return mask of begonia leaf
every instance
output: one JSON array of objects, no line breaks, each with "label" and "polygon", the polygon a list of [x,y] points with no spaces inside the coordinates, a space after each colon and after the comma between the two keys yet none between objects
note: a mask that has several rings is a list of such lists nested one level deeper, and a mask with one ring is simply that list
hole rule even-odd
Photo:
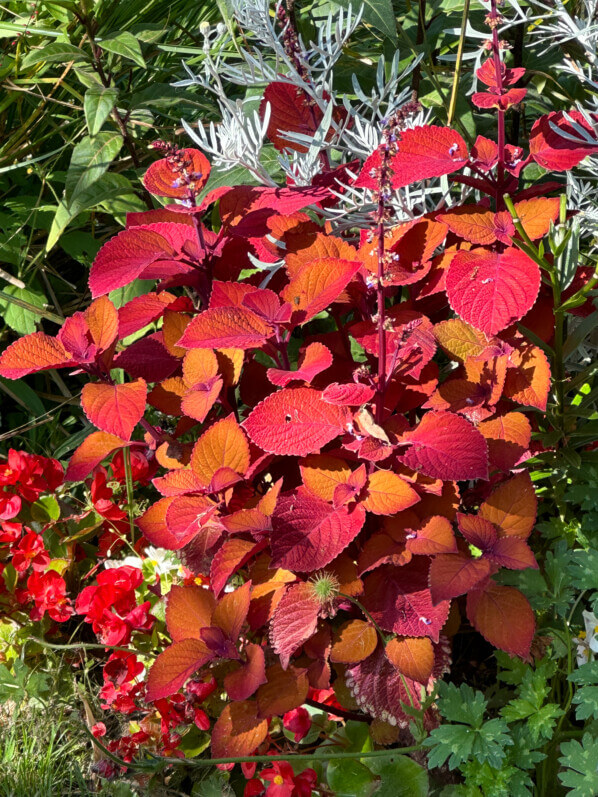
[{"label": "begonia leaf", "polygon": [[306,387],[299,388],[286,388],[269,396],[257,405],[249,415],[244,425],[252,442],[268,453],[293,456],[304,456],[317,451],[336,437],[344,432],[348,416],[344,408],[328,404],[322,400],[320,392]]},{"label": "begonia leaf", "polygon": [[143,379],[139,379],[134,382],[112,385],[99,382],[91,382],[84,385],[81,396],[81,405],[86,415],[91,422],[102,431],[112,434],[122,439],[129,440],[135,427],[142,418],[146,408],[147,386]]}]

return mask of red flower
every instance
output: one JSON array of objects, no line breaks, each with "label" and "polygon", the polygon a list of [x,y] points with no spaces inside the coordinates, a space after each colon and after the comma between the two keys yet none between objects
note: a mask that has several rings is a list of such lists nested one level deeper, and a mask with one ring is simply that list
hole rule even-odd
[{"label": "red flower", "polygon": [[22,524],[14,522],[3,522],[0,527],[0,543],[4,543],[13,544],[17,542],[21,536],[23,528]]},{"label": "red flower", "polygon": [[106,735],[106,725],[102,722],[98,722],[92,726],[91,731],[95,738],[100,738]]},{"label": "red flower", "polygon": [[312,790],[317,783],[317,773],[312,769],[307,769],[295,777],[291,764],[285,761],[280,762],[274,762],[272,767],[263,770],[260,774],[260,779],[271,782],[266,791],[266,797],[310,797]]},{"label": "red flower", "polygon": [[43,574],[36,572],[29,576],[27,583],[28,592],[35,602],[35,607],[31,612],[31,619],[40,620],[47,610],[50,617],[57,622],[65,622],[72,616],[73,610],[70,602],[66,595],[66,585],[64,580],[55,570],[49,570]]},{"label": "red flower", "polygon": [[41,571],[45,570],[50,560],[50,557],[45,548],[42,536],[30,530],[19,542],[17,548],[13,552],[12,563],[17,572],[25,572],[31,565],[34,571]]},{"label": "red flower", "polygon": [[311,727],[311,718],[309,713],[303,706],[284,713],[283,721],[284,727],[290,732],[294,733],[294,741],[299,742],[308,734]]}]

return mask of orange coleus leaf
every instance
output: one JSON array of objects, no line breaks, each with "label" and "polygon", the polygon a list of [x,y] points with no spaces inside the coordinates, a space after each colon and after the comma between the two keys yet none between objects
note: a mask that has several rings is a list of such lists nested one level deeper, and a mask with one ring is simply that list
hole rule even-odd
[{"label": "orange coleus leaf", "polygon": [[413,529],[409,529],[406,538],[406,549],[415,555],[433,555],[441,553],[457,553],[456,541],[452,526],[446,517],[437,514],[427,519],[424,523]]},{"label": "orange coleus leaf", "polygon": [[160,196],[172,198],[185,198],[191,190],[194,194],[198,194],[207,181],[210,173],[211,167],[209,161],[200,150],[193,148],[187,148],[182,151],[182,157],[189,165],[186,174],[193,175],[193,179],[183,179],[181,173],[176,167],[175,160],[169,157],[162,158],[152,163],[143,176],[143,184],[148,191],[156,196]]},{"label": "orange coleus leaf", "polygon": [[496,234],[495,213],[489,210],[480,209],[476,205],[471,206],[461,206],[452,209],[448,212],[437,217],[446,224],[452,232],[470,242],[483,245],[490,245],[497,240]]},{"label": "orange coleus leaf", "polygon": [[531,439],[531,425],[525,414],[518,412],[511,412],[485,420],[478,424],[478,428],[487,440],[490,464],[492,469],[508,472],[514,468],[528,452]]},{"label": "orange coleus leaf", "polygon": [[526,597],[518,590],[512,587],[499,585],[490,580],[482,589],[470,592],[467,597],[467,616],[472,624],[490,644],[512,655],[517,655],[525,659],[529,656],[531,645],[535,631],[535,620],[533,611]]},{"label": "orange coleus leaf", "polygon": [[385,648],[385,655],[401,674],[421,684],[427,684],[434,668],[435,657],[433,645],[431,639],[426,637],[415,638],[411,637],[395,637],[388,642]]},{"label": "orange coleus leaf", "polygon": [[211,736],[211,750],[213,758],[230,757],[245,757],[251,755],[262,742],[267,738],[269,721],[258,717],[256,701],[243,701],[230,703],[224,707],[212,729]]},{"label": "orange coleus leaf", "polygon": [[174,585],[168,593],[166,601],[166,624],[172,640],[176,642],[185,639],[200,639],[200,629],[212,625],[212,616],[216,605],[216,601],[211,591],[195,585],[185,586]]},{"label": "orange coleus leaf", "polygon": [[298,246],[287,251],[285,262],[286,271],[291,280],[298,275],[301,268],[315,260],[336,259],[352,262],[358,260],[357,251],[353,246],[343,239],[319,231],[308,246],[305,240],[298,241]]},{"label": "orange coleus leaf", "polygon": [[106,296],[102,296],[91,303],[88,308],[84,311],[84,317],[87,324],[93,341],[100,351],[105,351],[112,345],[119,335],[119,314],[114,305]]},{"label": "orange coleus leaf", "polygon": [[297,312],[296,318],[304,324],[335,301],[362,265],[357,261],[349,261],[336,258],[325,258],[314,260],[305,264],[285,288],[282,293],[282,298],[291,305],[292,310]]},{"label": "orange coleus leaf", "polygon": [[207,496],[195,495],[189,496],[183,495],[175,497],[166,512],[166,525],[169,532],[176,542],[176,549],[180,548],[192,540],[197,534],[209,521],[216,511],[216,505]]},{"label": "orange coleus leaf", "polygon": [[500,484],[481,505],[479,511],[479,516],[497,526],[502,535],[519,537],[527,540],[535,524],[537,509],[537,499],[530,475],[525,471]]},{"label": "orange coleus leaf", "polygon": [[192,349],[186,352],[183,362],[183,378],[188,387],[192,388],[197,385],[202,385],[219,375],[218,364],[218,360],[215,353],[209,349]]},{"label": "orange coleus leaf", "polygon": [[112,385],[98,382],[84,384],[81,396],[81,404],[84,411],[89,420],[102,431],[115,435],[123,439],[129,440],[135,427],[143,416],[146,407],[147,385],[141,378],[129,383]]},{"label": "orange coleus leaf", "polygon": [[228,468],[242,476],[248,471],[250,461],[249,444],[243,431],[232,414],[227,417],[216,422],[204,432],[195,445],[191,457],[191,469],[207,487],[218,470],[222,468]]},{"label": "orange coleus leaf", "polygon": [[264,649],[256,644],[250,643],[244,648],[248,661],[236,666],[234,670],[226,675],[224,679],[224,685],[230,699],[237,701],[245,700],[256,692],[259,687],[266,682],[265,661]]},{"label": "orange coleus leaf", "polygon": [[376,630],[370,623],[356,619],[344,623],[335,634],[334,641],[331,649],[330,658],[332,662],[352,664],[363,660],[373,653],[377,645],[378,637]]},{"label": "orange coleus leaf", "polygon": [[470,358],[478,358],[484,356],[488,351],[490,345],[484,332],[473,327],[461,319],[456,318],[443,321],[435,325],[434,334],[442,349],[453,358],[463,362]]},{"label": "orange coleus leaf", "polygon": [[303,460],[300,466],[301,475],[305,486],[313,495],[329,502],[333,501],[335,490],[338,485],[347,484],[352,472],[347,462],[341,459],[327,455],[310,455]]},{"label": "orange coleus leaf", "polygon": [[250,603],[251,581],[248,581],[232,592],[225,594],[217,604],[212,616],[212,624],[220,628],[232,641],[236,642],[243,624],[246,618]]},{"label": "orange coleus leaf", "polygon": [[303,704],[307,698],[309,689],[309,684],[306,671],[292,666],[285,670],[278,663],[267,668],[266,673],[267,682],[259,687],[257,694],[258,716],[262,717],[279,716]]},{"label": "orange coleus leaf", "polygon": [[212,561],[210,572],[210,584],[215,595],[220,595],[230,577],[241,567],[263,546],[253,540],[245,540],[239,538],[227,540],[216,553]]},{"label": "orange coleus leaf", "polygon": [[184,684],[186,680],[205,664],[212,659],[213,654],[206,646],[203,641],[196,639],[184,639],[169,646],[157,657],[150,670],[147,681],[146,690],[146,701],[151,702],[172,695]]},{"label": "orange coleus leaf", "polygon": [[183,363],[183,378],[190,390],[185,393],[181,405],[181,411],[186,415],[200,422],[204,421],[208,413],[218,398],[224,382],[219,375],[219,366],[216,354],[211,349],[191,349],[185,355]]},{"label": "orange coleus leaf", "polygon": [[188,350],[177,345],[177,344],[191,320],[190,316],[182,313],[166,309],[163,316],[163,321],[162,332],[164,345],[170,354],[175,357],[180,358],[184,357]]},{"label": "orange coleus leaf", "polygon": [[114,434],[100,431],[94,432],[84,439],[71,456],[64,479],[70,481],[81,481],[87,477],[92,470],[111,454],[117,450],[131,445]]},{"label": "orange coleus leaf", "polygon": [[296,584],[292,584],[283,595],[272,618],[270,630],[270,638],[273,650],[280,656],[281,666],[286,670],[289,665],[290,657],[316,632],[318,616],[321,608],[316,596],[313,585],[309,581]]},{"label": "orange coleus leaf", "polygon": [[419,494],[399,476],[391,471],[383,470],[377,470],[369,476],[365,487],[362,493],[362,504],[366,510],[378,515],[391,515],[406,509],[419,501]]},{"label": "orange coleus leaf", "polygon": [[0,375],[9,379],[18,379],[26,375],[49,369],[63,367],[76,364],[71,355],[58,340],[42,332],[37,332],[19,338],[4,350],[0,356]]},{"label": "orange coleus leaf", "polygon": [[522,405],[535,407],[541,410],[545,411],[550,387],[550,367],[547,357],[539,347],[531,344],[525,344],[521,349],[513,351],[510,355],[510,367],[507,372],[504,389],[504,395]]},{"label": "orange coleus leaf", "polygon": [[137,520],[137,524],[146,539],[155,546],[164,548],[168,550],[176,550],[182,547],[183,543],[178,540],[168,529],[166,523],[166,518],[168,510],[174,499],[173,497],[166,497],[159,500],[148,508]]},{"label": "orange coleus leaf", "polygon": [[245,353],[243,349],[237,348],[225,348],[216,350],[216,355],[218,363],[218,367],[219,371],[222,376],[225,386],[233,386],[238,383],[241,373]]},{"label": "orange coleus leaf", "polygon": [[181,413],[202,423],[218,399],[223,385],[222,379],[216,376],[211,382],[186,392],[181,402]]},{"label": "orange coleus leaf", "polygon": [[222,348],[251,349],[260,347],[274,332],[274,328],[259,316],[248,309],[241,307],[216,307],[206,310],[194,318],[186,328],[181,338],[177,343],[180,347],[191,349],[196,348]]}]

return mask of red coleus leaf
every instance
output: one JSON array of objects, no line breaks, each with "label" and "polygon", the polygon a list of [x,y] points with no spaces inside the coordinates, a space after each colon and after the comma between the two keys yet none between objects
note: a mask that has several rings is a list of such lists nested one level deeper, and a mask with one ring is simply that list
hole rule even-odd
[{"label": "red coleus leaf", "polygon": [[549,171],[566,171],[572,169],[587,156],[598,152],[598,146],[584,141],[582,135],[576,131],[569,119],[586,131],[590,138],[595,140],[595,133],[585,119],[581,112],[573,110],[566,113],[561,111],[550,113],[541,117],[533,124],[530,134],[529,143],[531,156],[538,164]]},{"label": "red coleus leaf", "polygon": [[363,604],[383,630],[391,631],[403,636],[416,637],[429,637],[437,642],[440,631],[447,619],[450,606],[449,600],[433,603],[431,591],[428,586],[429,560],[422,558],[417,558],[399,568],[386,565],[379,568],[365,578]]},{"label": "red coleus leaf", "polygon": [[[420,708],[422,701],[422,689],[421,684],[404,675],[388,658],[381,643],[372,655],[347,670],[346,683],[360,708],[371,716],[394,725],[407,728],[413,718],[405,712],[405,707]],[[434,660],[433,677],[438,678],[447,670],[450,659],[450,650],[444,637],[439,645],[434,645]],[[430,721],[425,716],[424,721],[428,728]],[[426,686],[431,689],[430,681]]]},{"label": "red coleus leaf", "polygon": [[306,572],[322,568],[339,555],[359,533],[365,521],[365,511],[361,505],[335,508],[328,503],[312,496],[302,488],[294,496],[286,496],[280,499],[272,519],[271,546],[274,566],[300,572]]},{"label": "red coleus leaf", "polygon": [[173,497],[164,497],[148,508],[137,520],[137,524],[146,539],[155,546],[169,550],[176,550],[182,547],[184,543],[180,543],[178,539],[169,531],[166,525],[166,518],[167,512],[174,499]]},{"label": "red coleus leaf", "polygon": [[92,470],[111,454],[131,444],[117,436],[103,431],[98,431],[90,434],[77,448],[71,456],[65,476],[65,480],[74,482],[83,480],[90,474]]},{"label": "red coleus leaf", "polygon": [[446,278],[447,294],[452,308],[461,318],[487,334],[494,335],[524,316],[535,303],[540,285],[540,273],[537,264],[521,251],[514,248],[508,248],[503,252],[494,252],[484,249],[457,252],[449,267]]},{"label": "red coleus leaf", "polygon": [[102,431],[107,432],[123,439],[129,440],[135,427],[143,416],[146,407],[147,385],[143,379],[139,379],[134,382],[113,385],[97,382],[84,384],[81,396],[82,407],[89,420]]},{"label": "red coleus leaf", "polygon": [[266,223],[272,216],[289,215],[311,204],[324,200],[330,196],[328,187],[309,187],[289,186],[281,188],[240,185],[231,189],[221,198],[219,208],[223,224],[232,234],[250,237],[254,235],[267,235],[270,231]]},{"label": "red coleus leaf", "polygon": [[349,413],[343,408],[323,402],[320,392],[309,388],[285,388],[269,396],[257,405],[245,421],[244,426],[252,442],[268,453],[293,456],[303,456],[315,452],[345,431]]},{"label": "red coleus leaf", "polygon": [[212,729],[211,736],[211,750],[213,758],[230,757],[246,757],[252,754],[267,737],[269,721],[258,717],[256,702],[247,700],[228,704],[224,707]]},{"label": "red coleus leaf", "polygon": [[[289,83],[274,81],[266,87],[260,107],[260,116],[264,119],[267,104],[270,103],[270,117],[266,134],[276,149],[280,151],[287,149],[299,152],[307,152],[308,148],[301,144],[293,142],[285,138],[283,134],[287,132],[303,134],[312,137],[315,133],[323,118],[323,112],[303,90]],[[336,122],[347,113],[341,108],[336,108],[332,115]]]},{"label": "red coleus leaf", "polygon": [[457,553],[455,554],[441,554],[434,557],[431,564],[429,573],[431,596],[435,604],[458,596],[467,593],[489,575],[491,571],[491,564],[486,558],[474,558],[465,553]]},{"label": "red coleus leaf", "polygon": [[236,701],[245,700],[256,692],[259,687],[266,682],[265,660],[264,649],[256,644],[250,643],[245,648],[247,662],[243,663],[224,677],[224,685],[230,699]]},{"label": "red coleus leaf", "polygon": [[217,307],[205,311],[192,320],[178,343],[181,347],[190,349],[197,348],[231,348],[243,349],[260,348],[274,333],[273,327],[249,309],[238,307]]},{"label": "red coleus leaf", "polygon": [[206,496],[185,496],[173,497],[166,510],[166,527],[177,543],[177,549],[182,547],[195,537],[201,528],[206,525],[216,510],[216,505]]},{"label": "red coleus leaf", "polygon": [[289,586],[280,601],[271,621],[270,630],[270,639],[273,651],[279,655],[282,667],[286,670],[289,664],[290,658],[305,642],[315,634],[320,610],[320,604],[317,599],[313,584],[305,582]]},{"label": "red coleus leaf", "polygon": [[409,444],[407,451],[399,455],[399,459],[410,468],[433,478],[454,481],[488,477],[488,458],[486,441],[477,429],[466,419],[453,413],[429,411],[414,430],[403,433],[400,442]]},{"label": "red coleus leaf", "polygon": [[[476,71],[476,76],[489,87],[497,89],[500,87],[494,58],[490,57]],[[513,85],[525,75],[525,69],[520,67],[516,68],[507,68],[505,64],[501,61],[500,66],[501,86],[509,86]]]},{"label": "red coleus leaf", "polygon": [[525,659],[529,656],[531,645],[535,631],[535,623],[534,614],[526,597],[515,588],[499,585],[489,579],[484,587],[469,593],[467,599],[467,616],[472,624],[490,644],[512,655],[517,655]]},{"label": "red coleus leaf", "polygon": [[527,89],[523,88],[514,88],[500,94],[492,92],[477,92],[473,94],[471,98],[473,103],[479,108],[487,109],[492,108],[496,108],[504,111],[509,109],[509,108],[522,102],[527,94]]},{"label": "red coleus leaf", "polygon": [[118,309],[118,320],[119,338],[123,339],[140,330],[147,325],[156,321],[163,316],[165,309],[178,299],[172,294],[164,291],[158,294],[151,292],[134,298]]},{"label": "red coleus leaf", "polygon": [[212,652],[208,649],[203,641],[196,639],[185,639],[171,645],[158,655],[150,670],[147,680],[146,691],[146,702],[153,702],[161,698],[167,697],[177,692],[189,677],[213,658]]},{"label": "red coleus leaf", "polygon": [[371,401],[375,394],[375,389],[367,385],[352,383],[346,384],[332,383],[325,388],[322,394],[322,399],[327,403],[342,406],[361,406]]},{"label": "red coleus leaf", "polygon": [[72,365],[76,362],[60,341],[42,332],[37,332],[19,338],[3,351],[0,357],[0,375],[9,379],[18,379],[26,375],[44,370]]},{"label": "red coleus leaf", "polygon": [[515,536],[506,536],[499,538],[485,554],[493,563],[501,567],[518,570],[529,568],[538,569],[538,564],[531,549],[523,539]]},{"label": "red coleus leaf", "polygon": [[216,596],[220,595],[230,577],[250,559],[262,546],[254,541],[249,541],[241,539],[231,539],[226,541],[214,556],[210,570],[210,582],[212,590]]},{"label": "red coleus leaf", "polygon": [[[393,188],[399,188],[417,181],[442,176],[462,168],[467,163],[468,157],[466,144],[460,134],[448,127],[440,127],[428,125],[402,131],[398,143],[398,152],[391,160]],[[379,148],[366,160],[355,185],[375,190],[379,187],[376,172],[381,162],[381,149]]]},{"label": "red coleus leaf", "polygon": [[151,164],[143,178],[143,184],[152,195],[173,198],[185,198],[191,195],[197,196],[207,181],[211,170],[209,161],[198,149],[187,148],[178,151],[178,157],[168,157],[160,159]]},{"label": "red coleus leaf", "polygon": [[323,258],[311,261],[304,265],[285,288],[282,293],[282,298],[290,304],[298,323],[305,323],[325,309],[336,300],[361,266],[360,261],[350,261],[337,258]]},{"label": "red coleus leaf", "polygon": [[280,387],[284,387],[292,381],[297,380],[307,382],[311,382],[319,374],[331,366],[333,361],[332,355],[329,349],[321,343],[314,342],[308,345],[299,361],[298,370],[294,371],[269,368],[267,374],[270,381],[275,385]]},{"label": "red coleus leaf", "polygon": [[98,252],[91,269],[89,279],[89,285],[93,296],[97,297],[124,286],[141,276],[144,270],[158,260],[171,260],[177,257],[177,249],[165,234],[173,228],[184,228],[189,239],[195,232],[186,225],[167,223],[160,223],[141,227],[135,227],[121,232],[109,240]]}]

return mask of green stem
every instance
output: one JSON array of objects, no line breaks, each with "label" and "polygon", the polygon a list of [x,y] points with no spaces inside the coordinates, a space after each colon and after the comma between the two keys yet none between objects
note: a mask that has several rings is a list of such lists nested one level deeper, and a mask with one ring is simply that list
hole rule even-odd
[{"label": "green stem", "polygon": [[365,607],[356,599],[346,594],[338,592],[338,596],[349,601],[359,608],[362,612],[372,624],[375,629],[379,635],[382,641],[385,646],[389,640],[379,626]]},{"label": "green stem", "polygon": [[463,11],[462,22],[456,60],[452,89],[448,113],[447,124],[450,126],[455,115],[463,56],[464,45],[466,36],[467,23],[469,14],[470,0],[465,0]]},{"label": "green stem", "polygon": [[125,482],[127,497],[127,506],[132,544],[135,545],[135,516],[134,509],[133,482],[130,450],[128,447],[123,449],[123,456],[125,476]]}]

